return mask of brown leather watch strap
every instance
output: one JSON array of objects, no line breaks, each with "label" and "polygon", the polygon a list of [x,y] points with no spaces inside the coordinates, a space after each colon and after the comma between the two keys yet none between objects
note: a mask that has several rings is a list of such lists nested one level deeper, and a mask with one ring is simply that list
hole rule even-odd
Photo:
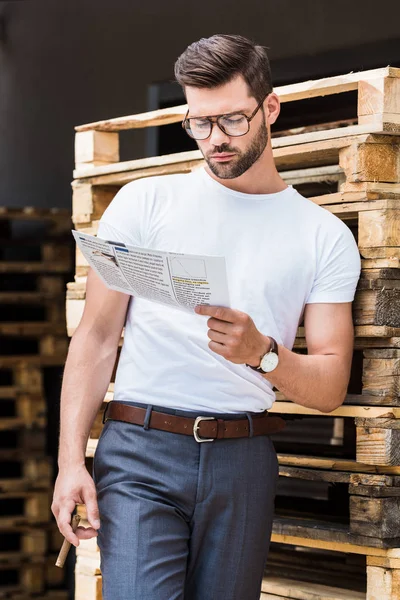
[{"label": "brown leather watch strap", "polygon": [[[249,437],[249,419],[221,419],[217,417],[209,420],[201,415],[197,419],[158,412],[152,409],[149,427],[180,434],[194,435],[195,424],[198,438],[219,439]],[[109,419],[122,421],[143,426],[146,413],[146,409],[129,405],[118,401],[112,401],[107,405],[103,420]],[[271,416],[268,412],[264,412],[259,415],[253,416],[253,435],[268,435],[280,431],[286,427],[286,421],[278,416]]]}]

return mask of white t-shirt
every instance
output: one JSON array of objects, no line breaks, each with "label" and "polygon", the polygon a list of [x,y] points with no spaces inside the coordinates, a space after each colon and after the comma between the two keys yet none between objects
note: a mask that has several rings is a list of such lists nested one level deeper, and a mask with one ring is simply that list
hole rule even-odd
[{"label": "white t-shirt", "polygon": [[[202,167],[191,173],[145,178],[125,184],[115,196],[99,222],[98,237],[163,251],[225,256],[231,308],[248,313],[261,333],[273,337],[291,351],[306,303],[333,303],[353,301],[361,267],[359,251],[353,233],[339,218],[301,195],[291,186],[275,194],[249,194],[233,191],[213,179]],[[259,373],[242,364],[235,364],[209,349],[207,316],[187,312],[140,298],[131,297],[127,312],[124,341],[116,375],[114,399],[122,401],[132,401],[185,410],[224,412],[262,411],[270,408],[276,398],[272,384]]]}]

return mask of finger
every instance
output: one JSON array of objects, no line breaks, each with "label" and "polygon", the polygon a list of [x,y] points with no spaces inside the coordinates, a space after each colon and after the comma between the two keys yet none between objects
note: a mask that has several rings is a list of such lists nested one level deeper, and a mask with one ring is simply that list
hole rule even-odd
[{"label": "finger", "polygon": [[87,519],[92,527],[97,530],[100,526],[99,510],[98,508],[96,490],[95,492],[94,482],[92,485],[84,490],[83,495],[83,499],[86,506],[87,515]]},{"label": "finger", "polygon": [[68,507],[62,507],[59,513],[59,516],[57,520],[58,527],[63,536],[73,545],[78,546],[79,544],[79,540],[77,536],[73,531],[71,525],[71,513],[75,506],[75,504],[72,509],[68,509]]},{"label": "finger", "polygon": [[207,335],[210,339],[221,344],[225,345],[228,341],[228,337],[226,334],[222,333],[212,330],[208,330]]},{"label": "finger", "polygon": [[86,527],[79,526],[76,531],[76,534],[79,539],[90,539],[97,536],[98,534],[97,530],[93,529],[95,528],[90,527],[84,528]]},{"label": "finger", "polygon": [[233,323],[235,320],[234,316],[236,312],[232,309],[224,307],[213,306],[203,305],[197,305],[195,308],[195,312],[202,315],[207,315],[225,321]]},{"label": "finger", "polygon": [[219,332],[228,334],[228,333],[232,332],[234,325],[230,322],[225,321],[217,319],[215,317],[211,317],[207,320],[207,324],[209,328],[215,331],[219,331]]},{"label": "finger", "polygon": [[226,347],[222,344],[218,343],[219,342],[210,341],[208,345],[209,346],[211,350],[220,355],[223,355],[224,351]]}]

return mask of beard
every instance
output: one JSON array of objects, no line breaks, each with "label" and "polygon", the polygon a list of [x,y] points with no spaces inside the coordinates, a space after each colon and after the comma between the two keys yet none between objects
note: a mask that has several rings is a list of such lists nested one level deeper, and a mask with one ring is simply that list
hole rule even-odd
[{"label": "beard", "polygon": [[[205,155],[200,147],[200,149],[212,173],[219,178],[224,179],[231,179],[239,177],[247,171],[260,157],[267,145],[268,141],[268,130],[264,121],[263,121],[256,135],[248,148],[244,152],[227,144],[223,144],[220,146],[215,146],[213,150],[208,153],[210,155]],[[211,155],[217,153],[224,153],[235,153],[236,155],[230,162],[222,163],[213,161]]]}]

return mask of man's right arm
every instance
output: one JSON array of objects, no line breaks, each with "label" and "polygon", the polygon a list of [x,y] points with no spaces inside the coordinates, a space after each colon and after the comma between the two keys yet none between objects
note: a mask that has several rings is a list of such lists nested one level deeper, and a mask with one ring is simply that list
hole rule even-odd
[{"label": "man's right arm", "polygon": [[[118,346],[125,319],[130,296],[108,288],[90,268],[87,280],[85,308],[80,322],[70,342],[62,383],[60,417],[60,436],[58,461],[59,471],[55,486],[52,509],[61,533],[75,546],[79,545],[79,538],[86,539],[97,535],[98,521],[99,517],[94,483],[85,466],[85,450],[91,427],[104,399],[111,377],[116,358]],[[71,516],[76,504],[85,503],[91,528],[78,528],[75,535],[70,525]]]}]

